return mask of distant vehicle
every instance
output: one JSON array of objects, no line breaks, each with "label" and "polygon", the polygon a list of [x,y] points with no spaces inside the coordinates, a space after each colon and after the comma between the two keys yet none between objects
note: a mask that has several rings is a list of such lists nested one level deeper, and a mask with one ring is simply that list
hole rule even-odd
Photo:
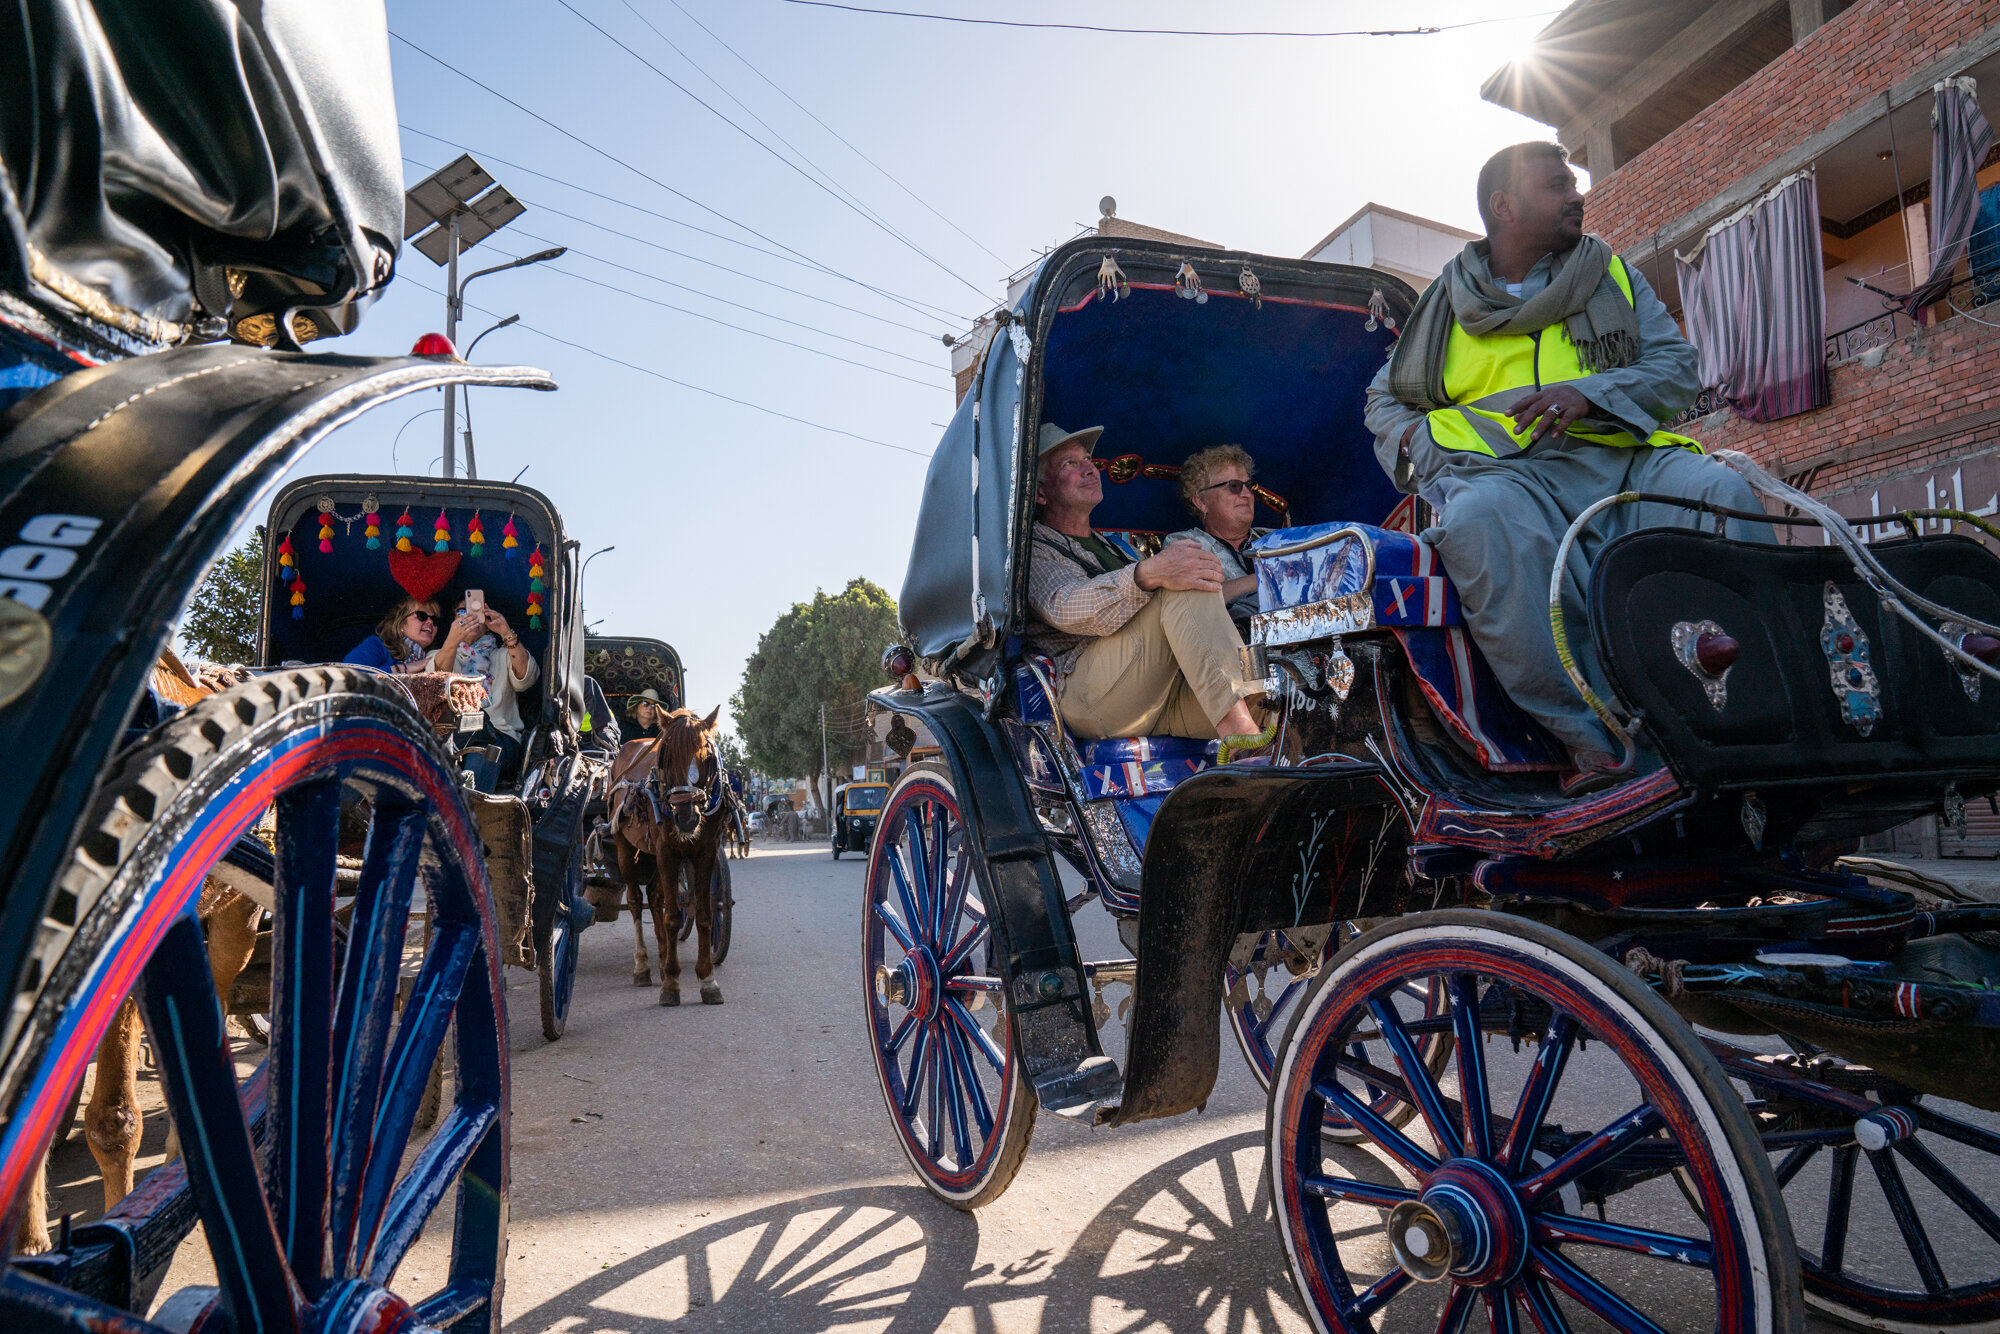
[{"label": "distant vehicle", "polygon": [[885,782],[856,782],[839,788],[835,791],[829,833],[833,858],[838,861],[843,851],[866,852],[869,848],[889,789]]}]

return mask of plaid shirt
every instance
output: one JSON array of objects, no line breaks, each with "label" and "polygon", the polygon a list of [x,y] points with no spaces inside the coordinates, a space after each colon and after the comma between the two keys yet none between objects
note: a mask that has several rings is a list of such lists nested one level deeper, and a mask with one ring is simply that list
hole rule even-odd
[{"label": "plaid shirt", "polygon": [[1032,617],[1025,636],[1029,646],[1052,657],[1060,674],[1067,676],[1085,645],[1092,639],[1115,633],[1150,600],[1152,594],[1136,585],[1136,555],[1131,563],[1107,572],[1094,554],[1080,542],[1038,521],[1033,527],[1033,546],[1029,574],[1029,601]]}]

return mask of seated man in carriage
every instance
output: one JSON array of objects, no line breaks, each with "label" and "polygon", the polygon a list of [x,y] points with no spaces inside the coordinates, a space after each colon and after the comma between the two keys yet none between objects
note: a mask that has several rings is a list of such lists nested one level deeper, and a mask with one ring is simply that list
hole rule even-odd
[{"label": "seated man in carriage", "polygon": [[[1423,536],[1443,557],[1473,636],[1511,698],[1568,747],[1579,774],[1566,787],[1574,793],[1607,783],[1613,742],[1558,662],[1548,614],[1548,592],[1558,544],[1578,515],[1596,501],[1626,490],[1701,499],[1733,509],[1761,512],[1755,492],[1735,471],[1705,456],[1698,441],[1659,428],[1694,401],[1699,389],[1693,350],[1640,272],[1583,229],[1583,202],[1561,146],[1528,142],[1497,153],[1480,171],[1478,205],[1488,236],[1467,245],[1423,295],[1367,395],[1366,419],[1381,463],[1402,489],[1422,495],[1439,516]],[[1594,556],[1609,539],[1636,528],[1695,524],[1698,513],[1664,505],[1635,503],[1600,514],[1580,536],[1568,559],[1568,597],[1577,600]],[[1768,527],[1730,521],[1731,536],[1770,539]],[[1585,672],[1599,676],[1593,654],[1580,653]]]},{"label": "seated man in carriage", "polygon": [[1102,479],[1091,457],[1102,427],[1071,432],[1047,422],[1041,427],[1029,599],[1033,615],[1027,639],[1056,663],[1059,705],[1065,724],[1078,735],[1091,739],[1154,735],[1252,740],[1261,729],[1247,701],[1261,695],[1261,684],[1239,680],[1241,640],[1223,600],[1224,574],[1219,558],[1194,541],[1171,544],[1142,560],[1091,530],[1090,515],[1103,497]]}]

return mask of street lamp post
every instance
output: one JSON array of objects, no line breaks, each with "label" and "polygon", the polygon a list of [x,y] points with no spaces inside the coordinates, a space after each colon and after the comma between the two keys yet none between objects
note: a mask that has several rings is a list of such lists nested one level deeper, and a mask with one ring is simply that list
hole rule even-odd
[{"label": "street lamp post", "polygon": [[[464,305],[464,293],[473,281],[490,274],[554,260],[566,253],[566,247],[553,247],[509,262],[476,271],[465,278],[462,284],[456,282],[456,260],[454,255],[451,266],[452,281],[448,289],[447,320],[447,338],[456,348],[456,326]],[[449,478],[454,472],[454,432],[456,425],[456,384],[446,384],[445,389],[444,455],[444,475]],[[500,327],[519,319],[517,314],[493,327]]]},{"label": "street lamp post", "polygon": [[[469,393],[465,407],[466,420],[462,436],[468,478],[477,479],[477,468]],[[479,341],[489,334],[518,322],[521,317],[517,314],[512,314],[491,325],[474,338],[465,350],[464,360],[470,361]]]}]

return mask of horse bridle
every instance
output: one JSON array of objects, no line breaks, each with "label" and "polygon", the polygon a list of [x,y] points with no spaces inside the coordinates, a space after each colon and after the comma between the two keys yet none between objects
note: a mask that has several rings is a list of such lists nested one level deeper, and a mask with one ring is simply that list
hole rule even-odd
[{"label": "horse bridle", "polygon": [[[722,807],[725,786],[720,780],[720,766],[712,750],[698,773],[694,764],[689,766],[691,781],[666,789],[665,798],[670,809],[704,799],[707,805],[698,813],[704,819],[714,816]],[[661,781],[662,767],[656,766],[650,781],[657,783]]]}]

